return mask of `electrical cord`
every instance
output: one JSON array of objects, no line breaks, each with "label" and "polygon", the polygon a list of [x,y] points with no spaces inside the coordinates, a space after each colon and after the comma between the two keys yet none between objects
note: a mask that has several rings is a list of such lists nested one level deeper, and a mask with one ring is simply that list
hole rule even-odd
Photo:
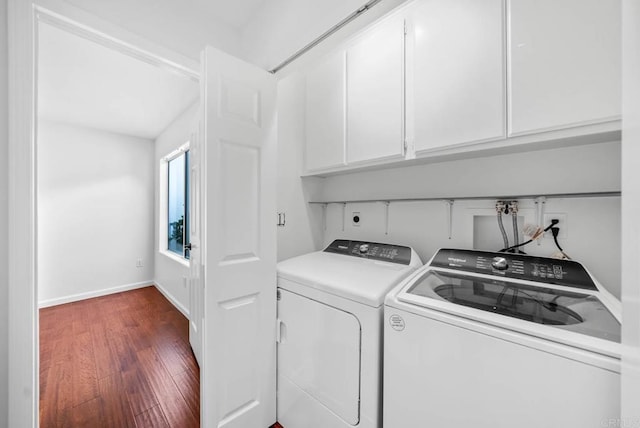
[{"label": "electrical cord", "polygon": [[[524,246],[532,242],[540,236],[540,234],[537,234],[532,238],[525,242],[515,245],[501,249],[499,252],[511,252],[516,249],[520,247]],[[555,219],[553,219],[550,225],[545,228],[542,232],[546,232],[550,230],[552,230],[552,234],[554,228],[558,230],[559,233],[559,228],[553,226],[560,222],[559,221]],[[556,240],[556,244],[557,246],[557,242]],[[558,248],[560,248],[559,245]],[[556,234],[557,236],[557,231]],[[555,240],[555,235],[554,238]]]},{"label": "electrical cord", "polygon": [[566,258],[570,260],[572,259],[567,255],[559,244],[558,239],[557,239],[559,234],[560,228],[558,227],[551,227],[551,231],[553,236],[554,242],[556,246],[562,255]]}]

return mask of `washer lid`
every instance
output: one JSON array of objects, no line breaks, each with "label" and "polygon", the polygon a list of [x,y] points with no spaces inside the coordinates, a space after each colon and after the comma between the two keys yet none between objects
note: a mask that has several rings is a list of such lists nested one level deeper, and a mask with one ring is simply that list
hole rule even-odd
[{"label": "washer lid", "polygon": [[385,295],[399,282],[416,269],[416,264],[407,265],[342,255],[329,252],[315,252],[279,262],[277,267],[278,277],[374,307],[379,307],[383,304]]},{"label": "washer lid", "polygon": [[[424,274],[418,277],[404,295],[418,296],[448,302],[482,311],[498,314],[538,324],[542,324],[576,332],[586,335],[619,343],[621,338],[621,325],[614,316],[598,297],[596,293],[550,288],[541,284],[537,286],[514,281],[480,277],[480,276],[432,270],[427,270]],[[405,300],[401,294],[399,300]]]}]

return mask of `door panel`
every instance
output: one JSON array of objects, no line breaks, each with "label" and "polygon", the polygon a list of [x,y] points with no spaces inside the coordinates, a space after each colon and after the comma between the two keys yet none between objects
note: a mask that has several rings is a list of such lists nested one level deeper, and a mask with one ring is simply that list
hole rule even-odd
[{"label": "door panel", "polygon": [[273,75],[208,46],[203,53],[203,89],[206,154],[206,228],[204,236],[206,250],[205,263],[205,312],[204,363],[202,380],[203,396],[203,427],[265,427],[275,423],[275,363],[276,274],[275,183],[275,80]]},{"label": "door panel", "polygon": [[259,229],[259,197],[260,149],[233,142],[221,141],[221,167],[220,176],[223,192],[222,199],[224,203],[223,212],[224,216],[222,220],[227,226],[224,231],[224,238],[220,243],[221,263],[241,261],[248,258],[258,257]]},{"label": "door panel", "polygon": [[249,125],[252,125],[258,128],[260,127],[260,92],[251,87],[224,77],[221,80],[221,88],[220,113],[223,118],[244,122]]}]

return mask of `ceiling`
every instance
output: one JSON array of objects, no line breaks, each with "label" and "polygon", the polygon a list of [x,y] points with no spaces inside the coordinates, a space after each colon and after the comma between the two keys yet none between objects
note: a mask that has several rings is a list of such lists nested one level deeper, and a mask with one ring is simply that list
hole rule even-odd
[{"label": "ceiling", "polygon": [[199,98],[199,84],[195,81],[172,71],[155,66],[44,23],[39,25],[38,92],[38,118],[87,127],[154,140],[169,124]]},{"label": "ceiling", "polygon": [[197,5],[197,7],[209,13],[207,15],[215,18],[241,31],[249,22],[257,10],[259,10],[265,0],[189,0]]}]

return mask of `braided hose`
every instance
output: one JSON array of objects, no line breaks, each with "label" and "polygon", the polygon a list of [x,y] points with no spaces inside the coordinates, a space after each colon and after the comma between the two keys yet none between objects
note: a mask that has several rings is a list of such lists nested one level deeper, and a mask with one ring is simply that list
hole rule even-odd
[{"label": "braided hose", "polygon": [[502,219],[502,213],[501,211],[497,211],[497,218],[498,224],[503,240],[504,244],[504,248],[508,248],[509,247],[508,238],[505,230],[504,227]]},{"label": "braided hose", "polygon": [[517,212],[513,212],[512,217],[513,226],[514,240],[514,245],[517,246],[519,245],[519,238],[518,225],[518,221]]}]

